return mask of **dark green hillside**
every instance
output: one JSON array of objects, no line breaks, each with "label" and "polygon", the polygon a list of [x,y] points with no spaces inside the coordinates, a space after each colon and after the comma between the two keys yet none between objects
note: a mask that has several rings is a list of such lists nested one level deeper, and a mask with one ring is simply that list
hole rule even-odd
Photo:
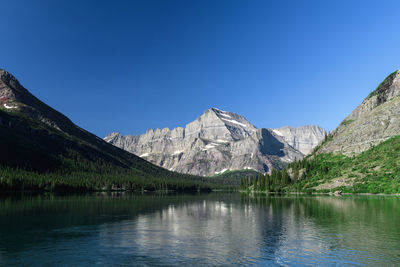
[{"label": "dark green hillside", "polygon": [[131,154],[97,139],[94,144],[66,134],[42,123],[24,117],[20,114],[14,116],[0,110],[0,144],[1,148],[0,163],[1,190],[52,190],[56,189],[81,190],[109,189],[150,190],[164,189],[177,190],[196,190],[199,186],[205,190],[211,187],[221,187],[222,179],[213,180],[205,178],[179,174],[167,171]]},{"label": "dark green hillside", "polygon": [[5,71],[0,69],[0,190],[88,190],[111,189],[134,190],[170,190],[187,191],[208,190],[212,188],[236,186],[234,181],[233,184],[221,178],[208,178],[175,173],[156,166],[136,156],[114,146],[75,125],[66,117],[40,101],[23,88],[15,78]]},{"label": "dark green hillside", "polygon": [[259,175],[260,175],[260,173],[254,170],[250,169],[244,169],[242,170],[230,170],[220,174],[219,174],[212,176],[217,178],[234,179],[238,179],[246,177],[253,177]]}]

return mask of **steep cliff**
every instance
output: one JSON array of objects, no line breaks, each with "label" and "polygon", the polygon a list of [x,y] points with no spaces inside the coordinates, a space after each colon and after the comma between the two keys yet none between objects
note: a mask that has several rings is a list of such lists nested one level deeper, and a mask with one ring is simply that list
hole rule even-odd
[{"label": "steep cliff", "polygon": [[304,126],[297,127],[285,126],[277,129],[273,129],[274,133],[283,137],[284,140],[291,146],[302,153],[302,154],[307,155],[312,152],[312,151],[325,137],[327,133],[324,129],[318,126],[314,125],[308,125]]},{"label": "steep cliff", "polygon": [[341,123],[332,133],[330,139],[318,151],[318,153],[340,152],[346,155],[358,154],[372,147],[393,136],[400,135],[400,71],[396,71],[391,74],[378,86],[376,90],[369,94],[359,106],[348,116]]}]

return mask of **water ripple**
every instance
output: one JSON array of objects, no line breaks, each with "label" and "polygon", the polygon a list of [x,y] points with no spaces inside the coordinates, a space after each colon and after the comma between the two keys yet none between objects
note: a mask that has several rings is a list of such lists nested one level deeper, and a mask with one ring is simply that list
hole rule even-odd
[{"label": "water ripple", "polygon": [[400,219],[392,213],[400,214],[400,200],[396,198],[340,197],[271,197],[267,196],[255,197],[237,194],[211,194],[193,196],[131,196],[107,198],[66,197],[57,201],[18,200],[11,206],[0,201],[0,265],[13,266],[25,265],[90,266],[94,265],[109,266],[276,266],[334,266],[341,265],[362,266],[366,265],[383,266],[400,264]]}]

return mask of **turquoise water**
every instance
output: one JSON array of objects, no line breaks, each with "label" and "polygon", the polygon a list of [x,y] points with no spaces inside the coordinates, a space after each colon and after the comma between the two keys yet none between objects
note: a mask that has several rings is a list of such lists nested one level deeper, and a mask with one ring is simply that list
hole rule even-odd
[{"label": "turquoise water", "polygon": [[400,197],[360,196],[335,197],[331,196],[250,196],[237,193],[224,194],[212,193],[197,195],[169,195],[95,194],[79,196],[54,196],[50,195],[34,196],[4,196],[0,198],[0,266],[149,266],[175,266],[190,265],[223,266],[318,265],[387,266],[400,265]]}]

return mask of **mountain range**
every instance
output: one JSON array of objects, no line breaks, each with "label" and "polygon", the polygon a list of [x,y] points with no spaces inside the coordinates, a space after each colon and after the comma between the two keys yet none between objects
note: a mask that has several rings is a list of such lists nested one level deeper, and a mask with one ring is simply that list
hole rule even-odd
[{"label": "mountain range", "polygon": [[115,189],[147,190],[164,189],[194,190],[198,188],[209,187],[208,183],[214,183],[223,184],[217,179],[212,181],[205,178],[181,174],[169,171],[154,165],[145,160],[108,143],[76,125],[68,118],[41,101],[24,88],[14,76],[4,70],[0,70],[0,190],[18,190],[23,188],[27,190],[51,190],[63,188],[84,190]]},{"label": "mountain range", "polygon": [[349,192],[400,193],[400,71],[393,72],[334,130],[328,134],[318,126],[284,127],[276,129],[264,128],[258,129],[241,115],[215,108],[208,109],[195,120],[184,127],[149,130],[143,135],[122,135],[113,133],[102,139],[74,124],[71,120],[38,99],[22,86],[17,79],[5,70],[0,70],[0,157],[0,190],[159,190],[209,190],[220,186],[232,188],[237,187],[241,176],[246,176],[246,170],[259,178],[251,180],[241,179],[242,188],[302,191],[330,191],[340,189]]},{"label": "mountain range", "polygon": [[307,154],[325,138],[326,132],[322,128],[313,125],[296,128],[292,127],[284,127],[277,129],[257,128],[241,115],[211,107],[195,120],[189,123],[184,127],[178,127],[171,130],[169,128],[149,130],[144,134],[123,136],[118,133],[112,133],[103,139],[107,142],[139,156],[161,167],[182,173],[207,176],[217,175],[232,170],[239,170],[248,169],[263,173],[270,173],[272,169],[282,169],[290,162],[302,158]]}]

